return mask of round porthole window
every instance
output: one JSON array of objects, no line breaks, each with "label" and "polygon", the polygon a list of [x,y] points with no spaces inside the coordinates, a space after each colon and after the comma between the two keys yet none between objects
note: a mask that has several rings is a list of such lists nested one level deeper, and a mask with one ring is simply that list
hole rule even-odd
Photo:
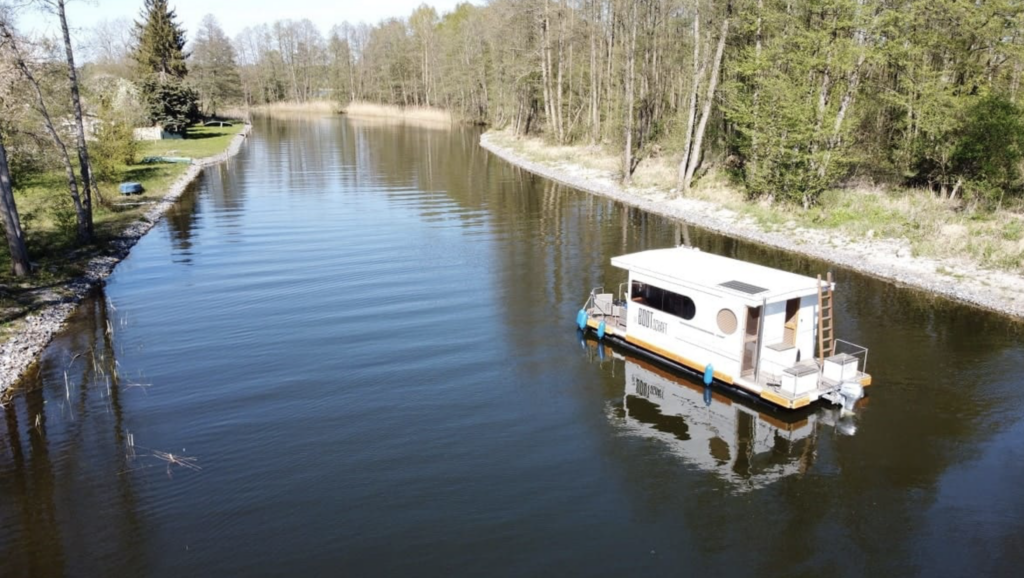
[{"label": "round porthole window", "polygon": [[717,324],[720,331],[726,335],[731,335],[736,331],[738,324],[736,315],[730,309],[721,309],[717,315]]}]

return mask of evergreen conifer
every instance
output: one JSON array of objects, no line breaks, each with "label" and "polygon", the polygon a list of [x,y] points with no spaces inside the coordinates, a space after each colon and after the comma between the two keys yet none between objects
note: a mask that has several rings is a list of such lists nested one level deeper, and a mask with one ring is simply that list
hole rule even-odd
[{"label": "evergreen conifer", "polygon": [[184,30],[176,21],[176,11],[170,8],[167,0],[144,0],[144,6],[141,15],[142,21],[135,21],[136,35],[138,42],[132,55],[142,74],[157,74],[163,82],[169,76],[182,80],[187,74],[186,59],[187,55],[184,51],[186,40]]},{"label": "evergreen conifer", "polygon": [[185,79],[188,73],[186,62],[187,55],[184,50],[186,40],[183,28],[177,23],[175,11],[169,7],[168,0],[145,0],[140,20],[135,23],[137,43],[132,55],[136,63],[150,121],[171,132],[184,133],[189,125],[198,120],[198,94],[186,84]]}]

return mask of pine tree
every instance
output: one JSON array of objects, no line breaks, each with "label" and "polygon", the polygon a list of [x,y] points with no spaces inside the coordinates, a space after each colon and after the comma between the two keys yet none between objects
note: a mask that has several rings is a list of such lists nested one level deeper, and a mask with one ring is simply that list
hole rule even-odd
[{"label": "pine tree", "polygon": [[176,12],[169,7],[167,0],[144,0],[144,7],[141,14],[142,22],[135,21],[136,35],[138,43],[133,53],[133,57],[143,74],[157,74],[163,82],[170,76],[182,80],[188,73],[186,62],[187,55],[184,51],[186,40],[184,30],[176,21]]},{"label": "pine tree", "polygon": [[184,83],[188,72],[184,48],[186,43],[185,32],[176,21],[175,11],[170,9],[167,0],[145,0],[140,22],[136,22],[137,44],[132,54],[137,65],[150,121],[163,126],[166,131],[184,133],[188,126],[198,120],[198,95]]}]

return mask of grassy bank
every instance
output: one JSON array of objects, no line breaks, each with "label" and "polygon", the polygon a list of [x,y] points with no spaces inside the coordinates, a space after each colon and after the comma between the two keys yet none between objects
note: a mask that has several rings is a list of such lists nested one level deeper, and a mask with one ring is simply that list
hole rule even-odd
[{"label": "grassy bank", "polygon": [[[829,191],[822,196],[820,205],[807,210],[791,206],[750,200],[724,175],[713,171],[698,182],[688,197],[709,202],[756,222],[765,231],[786,233],[802,228],[829,232],[853,241],[892,239],[907,242],[912,255],[944,260],[967,260],[983,267],[1019,274],[1024,271],[1024,207],[1021,203],[1007,204],[1000,211],[990,211],[956,200],[940,199],[928,190],[852,187]],[[506,132],[491,132],[490,137],[494,143],[511,150],[530,161],[617,181],[622,174],[619,153],[599,146],[554,146],[538,138],[518,138]],[[632,190],[645,197],[669,200],[676,195],[677,157],[664,155],[643,160],[634,175]]]},{"label": "grassy bank", "polygon": [[[120,235],[128,225],[138,220],[146,210],[164,196],[173,182],[189,169],[184,163],[140,163],[121,167],[120,181],[137,181],[143,185],[145,193],[124,197],[119,194],[117,183],[99,183],[104,203],[94,200],[94,222],[96,241],[87,247],[75,246],[75,214],[62,170],[24,176],[15,184],[15,196],[31,258],[36,267],[32,276],[26,279],[11,277],[9,256],[6,251],[0,252],[0,340],[17,330],[16,321],[45,301],[60,296],[61,286],[82,274],[85,264],[94,256],[104,254],[110,241]],[[187,139],[141,142],[137,160],[149,156],[168,156],[202,158],[224,152],[243,125],[239,123],[233,126],[221,127],[198,127],[190,129]]]}]

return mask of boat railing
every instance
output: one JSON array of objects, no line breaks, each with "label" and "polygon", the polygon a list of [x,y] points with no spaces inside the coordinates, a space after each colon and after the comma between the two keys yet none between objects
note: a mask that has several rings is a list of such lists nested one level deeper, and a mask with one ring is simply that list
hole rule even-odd
[{"label": "boat railing", "polygon": [[867,366],[868,350],[867,348],[842,339],[835,339],[835,350],[834,354],[839,354],[844,353],[858,359],[858,371],[862,373],[867,373]]},{"label": "boat railing", "polygon": [[589,311],[595,304],[596,298],[598,294],[604,293],[604,286],[599,286],[592,289],[589,295],[582,308],[585,311]]}]

